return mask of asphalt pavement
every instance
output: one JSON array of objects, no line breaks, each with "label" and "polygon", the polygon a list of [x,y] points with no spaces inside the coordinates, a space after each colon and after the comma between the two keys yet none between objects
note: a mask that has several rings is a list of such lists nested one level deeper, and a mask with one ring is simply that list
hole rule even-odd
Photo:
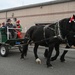
[{"label": "asphalt pavement", "polygon": [[[42,63],[41,64],[37,64],[35,61],[34,55],[33,52],[33,48],[30,47],[28,53],[28,55],[24,60],[20,59],[20,56],[21,54],[18,49],[11,50],[9,53],[8,57],[1,57],[0,55],[0,75],[75,75],[75,52],[73,51],[74,52],[70,51],[68,52],[65,58],[66,60],[66,62],[65,63],[61,63],[59,59],[60,59],[60,56],[58,58],[57,60],[51,62],[51,63],[53,66],[53,68],[47,68],[46,64],[46,60],[43,55],[44,51],[44,49],[39,49],[38,52],[39,58],[41,59]],[[60,55],[62,54],[63,51],[60,51]],[[53,56],[55,53],[56,52],[53,52]]]}]

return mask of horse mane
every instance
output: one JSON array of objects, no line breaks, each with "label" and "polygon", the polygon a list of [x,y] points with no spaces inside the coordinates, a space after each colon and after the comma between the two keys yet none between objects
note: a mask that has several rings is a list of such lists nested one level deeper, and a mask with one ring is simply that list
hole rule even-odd
[{"label": "horse mane", "polygon": [[68,21],[68,23],[71,17],[68,18],[66,18],[59,20],[59,22],[64,21]]}]

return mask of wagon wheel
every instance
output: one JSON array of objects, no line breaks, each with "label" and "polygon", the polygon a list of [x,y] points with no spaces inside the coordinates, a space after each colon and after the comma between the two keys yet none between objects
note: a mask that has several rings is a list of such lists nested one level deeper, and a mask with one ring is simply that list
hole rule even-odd
[{"label": "wagon wheel", "polygon": [[8,46],[4,45],[1,45],[0,49],[0,53],[2,57],[4,57],[8,56],[9,51]]},{"label": "wagon wheel", "polygon": [[23,46],[19,46],[19,50],[22,54],[23,48]]}]

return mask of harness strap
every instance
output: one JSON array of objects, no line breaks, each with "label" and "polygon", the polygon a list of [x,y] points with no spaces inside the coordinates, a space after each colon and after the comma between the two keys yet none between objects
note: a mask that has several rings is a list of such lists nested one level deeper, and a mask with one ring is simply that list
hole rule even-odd
[{"label": "harness strap", "polygon": [[[45,32],[46,28],[48,28],[49,27],[49,29],[50,29],[55,32],[55,29],[54,29],[50,27],[49,26],[50,25],[46,25],[43,29],[44,33],[43,31],[44,39],[45,39],[46,39],[45,35],[46,36]],[[53,38],[57,38],[56,33],[54,37],[53,35]],[[47,46],[48,44],[47,40],[44,41],[46,42]],[[49,39],[50,39],[50,38],[49,37]]]},{"label": "harness strap", "polygon": [[65,39],[62,37],[59,24],[59,20],[57,26],[58,24],[58,36],[63,40],[65,40],[66,38],[67,42],[67,46],[70,47],[71,47],[69,44],[68,39],[67,41],[67,37],[65,37]]},{"label": "harness strap", "polygon": [[44,34],[44,38],[46,38],[45,35],[45,29],[49,27],[49,29],[50,29],[55,32],[55,34],[54,38],[60,36],[62,38],[60,30],[59,22],[57,22],[54,29],[51,27],[48,26],[50,25],[47,25],[43,28],[44,32],[43,36]]},{"label": "harness strap", "polygon": [[[50,25],[46,25],[43,29],[44,33],[43,31],[44,39],[45,39],[46,39],[45,34],[45,29]],[[48,45],[47,41],[45,40],[46,43]]]},{"label": "harness strap", "polygon": [[57,24],[58,28],[58,37],[59,37],[63,40],[60,29],[59,22],[58,20]]}]

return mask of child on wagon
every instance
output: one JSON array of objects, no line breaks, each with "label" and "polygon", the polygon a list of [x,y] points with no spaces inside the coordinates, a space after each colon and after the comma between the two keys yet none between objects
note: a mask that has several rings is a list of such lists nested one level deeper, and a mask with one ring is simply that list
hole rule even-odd
[{"label": "child on wagon", "polygon": [[[17,35],[14,29],[10,29],[8,30],[9,32],[9,37],[10,39],[18,37],[17,36]],[[6,27],[10,28],[14,28],[13,24],[11,23],[11,19],[7,19],[7,22],[5,26],[6,30],[8,28]]]},{"label": "child on wagon", "polygon": [[20,20],[19,19],[16,23],[16,27],[19,28],[21,28],[17,30],[17,34],[18,38],[22,38],[21,34],[22,28],[20,24]]}]

